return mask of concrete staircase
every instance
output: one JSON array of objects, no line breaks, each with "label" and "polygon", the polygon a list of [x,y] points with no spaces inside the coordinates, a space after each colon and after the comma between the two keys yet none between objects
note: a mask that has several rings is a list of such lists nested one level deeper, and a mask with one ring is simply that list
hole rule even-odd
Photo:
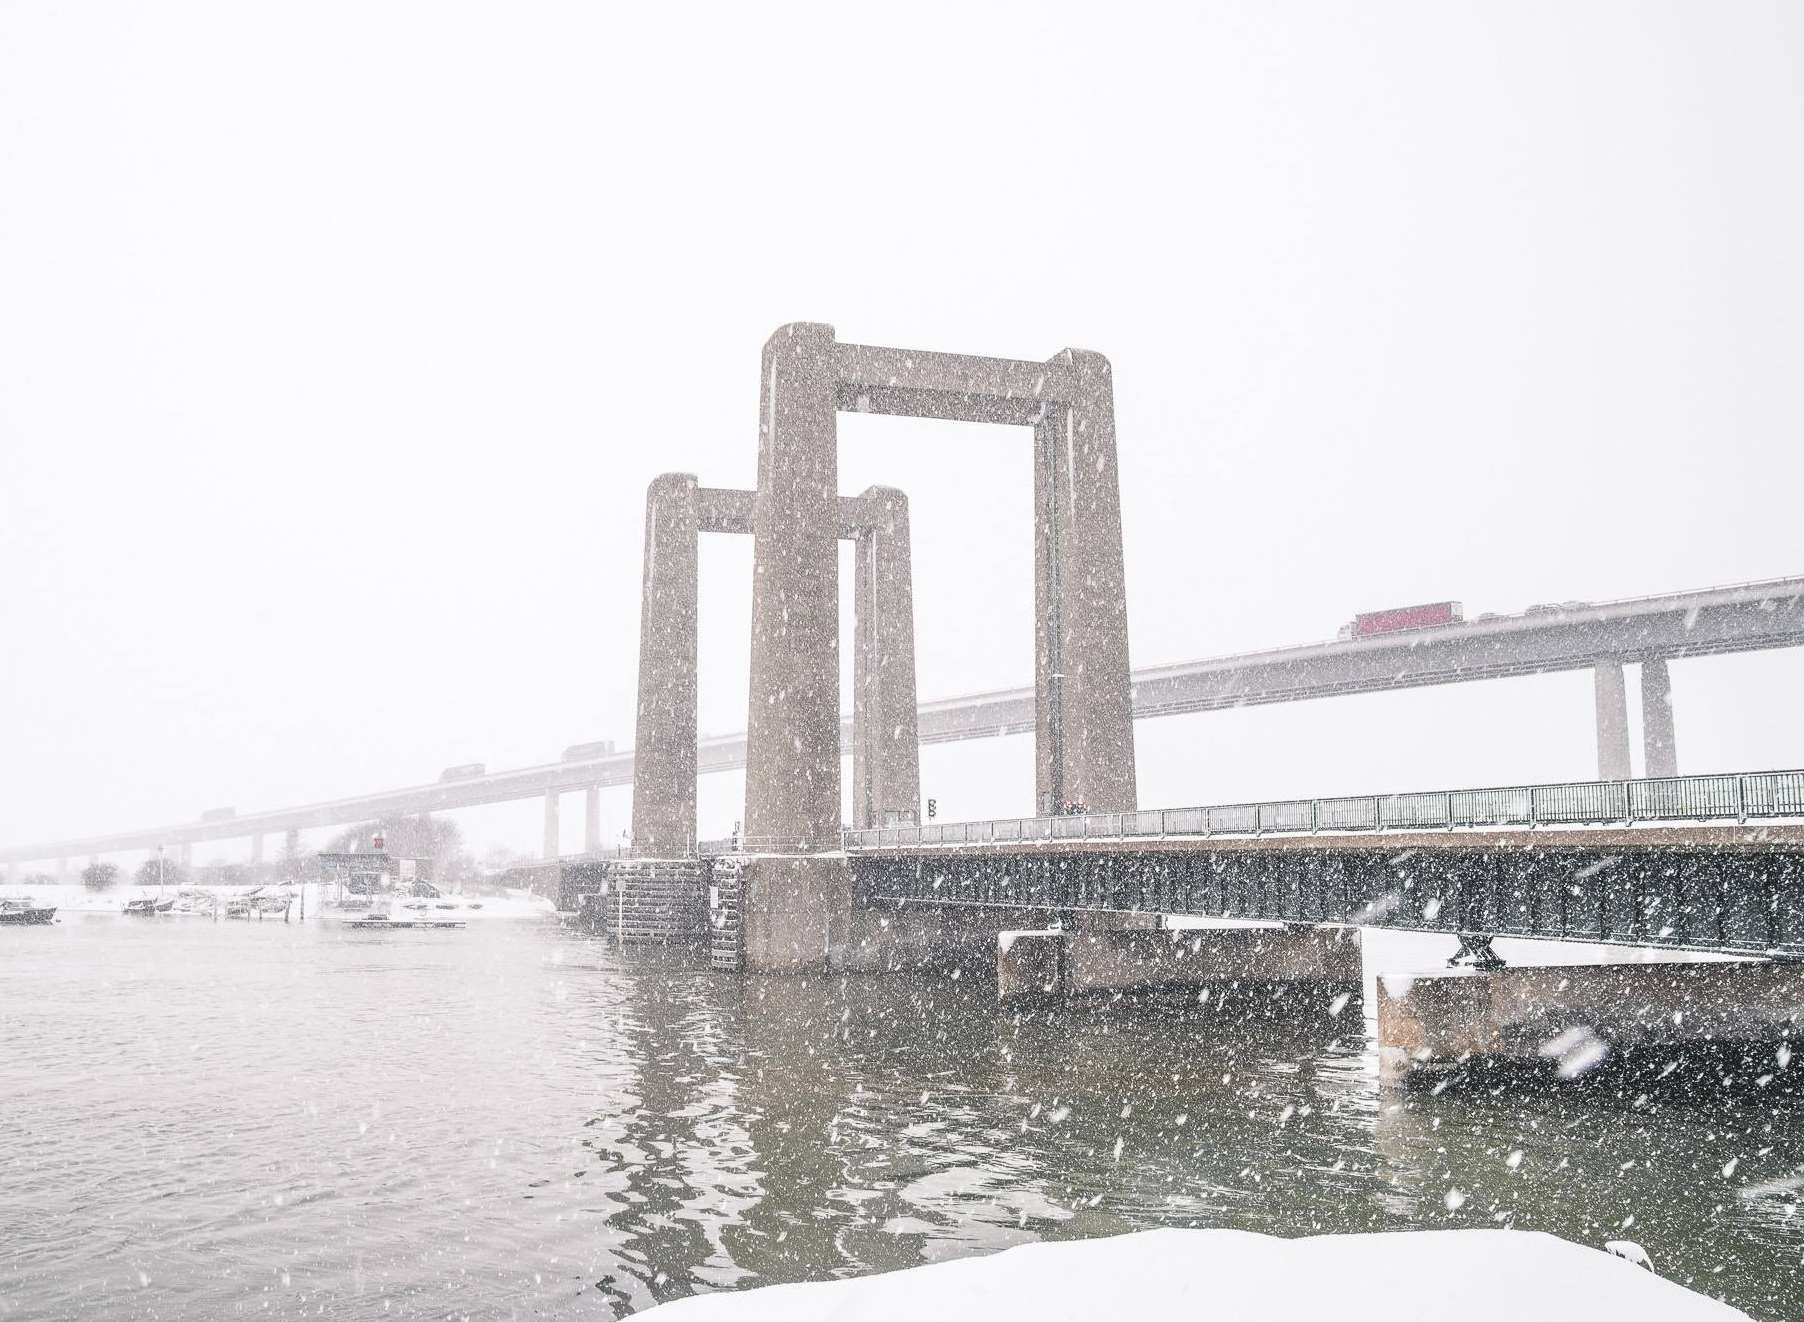
[{"label": "concrete staircase", "polygon": [[634,859],[609,864],[607,893],[596,897],[593,908],[599,933],[620,945],[661,946],[705,946],[709,937],[709,864],[692,859],[674,860]]}]

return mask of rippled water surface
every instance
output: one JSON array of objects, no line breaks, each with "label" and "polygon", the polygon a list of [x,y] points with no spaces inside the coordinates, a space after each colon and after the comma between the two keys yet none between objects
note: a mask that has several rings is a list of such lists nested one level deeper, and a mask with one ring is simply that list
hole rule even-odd
[{"label": "rippled water surface", "polygon": [[1638,1239],[1665,1273],[1769,1318],[1804,1318],[1804,1218],[1795,1213],[1804,1158],[1804,1109],[1755,1090],[1727,1096],[1705,1082],[1644,1097],[1601,1087],[1582,1097],[1486,1087],[1436,1095],[1379,1088],[1359,1008],[1314,991],[1077,1007],[1051,1016],[999,1013],[989,982],[746,978],[621,962],[605,947],[546,923],[492,920],[459,932],[358,933],[331,925],[73,917],[51,929],[0,929],[0,1318],[612,1317],[690,1292],[881,1270],[1043,1238],[1089,1236],[1172,1222],[1284,1233],[1509,1224],[1587,1241]]}]

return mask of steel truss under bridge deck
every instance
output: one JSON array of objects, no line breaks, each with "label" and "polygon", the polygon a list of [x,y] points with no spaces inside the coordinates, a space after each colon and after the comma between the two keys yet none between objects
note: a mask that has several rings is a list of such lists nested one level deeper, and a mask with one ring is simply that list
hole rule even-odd
[{"label": "steel truss under bridge deck", "polygon": [[871,908],[970,906],[1045,912],[1149,913],[1632,945],[1804,959],[1804,847],[1523,843],[1422,846],[1366,840],[1355,846],[1297,841],[1269,850],[1172,841],[1163,847],[1087,847],[850,854],[857,902]]}]

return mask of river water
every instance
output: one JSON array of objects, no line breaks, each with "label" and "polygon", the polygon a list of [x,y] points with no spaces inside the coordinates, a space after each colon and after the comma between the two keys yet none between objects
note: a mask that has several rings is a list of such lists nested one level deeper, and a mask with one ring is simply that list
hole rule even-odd
[{"label": "river water", "polygon": [[1027,1014],[1001,1013],[983,980],[740,978],[629,959],[551,922],[494,920],[454,932],[359,932],[328,924],[70,916],[51,929],[0,928],[0,1319],[612,1318],[685,1293],[888,1269],[1035,1240],[1092,1236],[1163,1224],[1237,1227],[1279,1234],[1513,1224],[1589,1243],[1637,1239],[1663,1273],[1767,1318],[1804,1318],[1804,1102],[1697,1081],[1648,1093],[1603,1084],[1580,1094],[1502,1086],[1431,1092],[1380,1087],[1359,997],[1338,1005],[1322,992],[1248,989],[1198,1005],[1194,995]]}]

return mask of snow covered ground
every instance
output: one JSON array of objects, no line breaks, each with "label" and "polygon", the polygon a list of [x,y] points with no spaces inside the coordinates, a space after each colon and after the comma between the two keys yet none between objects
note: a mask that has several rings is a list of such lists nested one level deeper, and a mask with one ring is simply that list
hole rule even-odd
[{"label": "snow covered ground", "polygon": [[1747,1316],[1610,1254],[1539,1233],[1486,1230],[1434,1231],[1282,1239],[1236,1230],[1162,1229],[1111,1238],[1025,1245],[998,1253],[854,1279],[718,1293],[674,1301],[646,1314],[660,1322],[1054,1322],[1444,1322],[1595,1322],[1629,1317],[1638,1322],[1727,1322]]},{"label": "snow covered ground", "polygon": [[[129,899],[157,896],[157,888],[122,883],[98,892],[77,883],[48,885],[0,884],[0,898],[31,896],[37,904],[52,906],[65,913],[118,913]],[[523,890],[511,890],[502,895],[452,895],[445,899],[456,907],[451,911],[436,911],[441,916],[469,920],[504,918],[546,918],[556,914],[550,901]],[[316,916],[332,912],[321,905],[322,889],[317,883],[308,883],[307,912]],[[242,894],[254,888],[247,886],[215,887],[222,896]],[[175,886],[164,889],[165,897],[175,895]]]}]

